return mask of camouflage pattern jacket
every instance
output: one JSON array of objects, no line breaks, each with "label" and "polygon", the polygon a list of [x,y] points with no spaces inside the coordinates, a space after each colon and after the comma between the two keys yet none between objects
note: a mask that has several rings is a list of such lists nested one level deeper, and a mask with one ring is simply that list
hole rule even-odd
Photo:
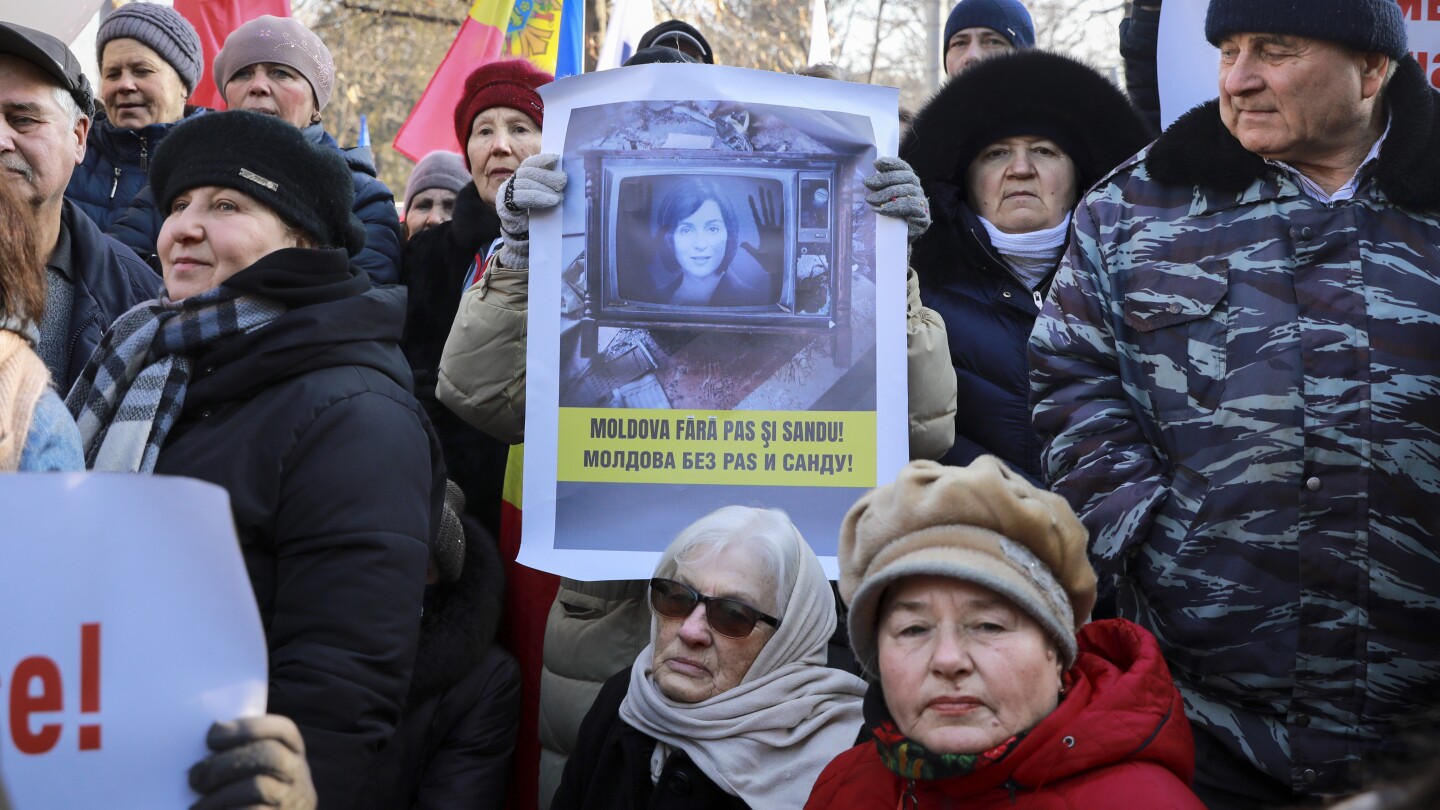
[{"label": "camouflage pattern jacket", "polygon": [[1249,152],[1222,126],[1215,101],[1183,116],[1158,141],[1100,182],[1077,208],[1071,245],[1031,339],[1032,399],[1047,477],[1090,528],[1096,570],[1117,589],[1120,611],[1158,636],[1193,722],[1298,794],[1346,791],[1355,787],[1361,758],[1384,756],[1398,726],[1440,694],[1440,358],[1440,105],[1413,59],[1405,59],[1388,91],[1392,127],[1353,200],[1325,205],[1303,194],[1293,179]]}]

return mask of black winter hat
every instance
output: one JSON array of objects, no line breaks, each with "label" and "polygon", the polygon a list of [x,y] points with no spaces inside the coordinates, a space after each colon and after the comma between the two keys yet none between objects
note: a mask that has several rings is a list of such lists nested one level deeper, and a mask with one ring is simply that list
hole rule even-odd
[{"label": "black winter hat", "polygon": [[651,46],[637,51],[624,62],[624,66],[664,63],[698,63],[697,59],[681,51],[666,46]]},{"label": "black winter hat", "polygon": [[240,190],[275,211],[286,223],[310,236],[323,247],[342,247],[353,257],[366,245],[365,229],[352,212],[354,194],[352,173],[337,150],[310,144],[298,128],[275,117],[247,111],[225,111],[193,116],[175,127],[158,149],[151,167],[150,182],[161,211],[168,212],[175,198],[187,190],[202,186],[216,186]]},{"label": "black winter hat", "polygon": [[1262,33],[1301,36],[1336,43],[1364,53],[1383,53],[1397,60],[1408,57],[1407,32],[1404,16],[1396,0],[1211,0],[1206,14],[1205,33],[1208,42],[1218,45],[1226,36],[1237,33]]},{"label": "black winter hat", "polygon": [[993,56],[976,64],[949,81],[922,107],[901,146],[900,154],[921,178],[947,181],[963,187],[968,166],[984,147],[1001,139],[1019,135],[1034,135],[1053,139],[1074,163],[1082,192],[1154,138],[1153,131],[1120,89],[1091,67],[1069,57],[1039,50],[1025,50]]},{"label": "black winter hat", "polygon": [[701,50],[700,60],[707,64],[714,64],[713,48],[699,30],[684,21],[671,19],[660,23],[644,33],[637,44],[637,51],[657,45],[679,50],[682,44],[688,44]]}]

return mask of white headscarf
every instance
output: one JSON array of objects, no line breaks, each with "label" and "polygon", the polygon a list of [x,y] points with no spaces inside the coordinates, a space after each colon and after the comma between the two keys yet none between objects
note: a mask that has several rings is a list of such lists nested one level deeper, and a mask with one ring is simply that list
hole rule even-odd
[{"label": "white headscarf", "polygon": [[[658,621],[652,621],[651,643],[639,655],[632,669],[629,690],[619,710],[621,720],[652,738],[685,752],[712,781],[753,808],[801,808],[821,771],[835,756],[852,746],[863,724],[861,701],[867,685],[852,674],[826,666],[826,646],[837,625],[833,594],[817,558],[797,530],[782,540],[795,564],[786,566],[795,576],[787,591],[781,584],[783,610],[780,626],[761,650],[739,686],[693,705],[672,701],[660,692],[651,675]],[[656,572],[671,570],[678,546],[688,546],[684,532],[662,557]]]}]

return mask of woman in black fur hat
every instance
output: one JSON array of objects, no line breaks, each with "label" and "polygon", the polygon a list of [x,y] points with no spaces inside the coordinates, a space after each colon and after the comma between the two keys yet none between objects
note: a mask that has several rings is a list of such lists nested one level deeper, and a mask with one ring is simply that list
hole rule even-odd
[{"label": "woman in black fur hat", "polygon": [[1096,71],[1068,57],[1039,51],[1025,51],[985,60],[952,80],[922,108],[900,151],[920,177],[931,206],[933,225],[913,246],[912,264],[919,276],[922,300],[945,320],[958,387],[955,446],[940,460],[962,467],[984,453],[998,456],[1036,482],[1040,481],[1039,444],[1031,427],[1028,388],[1027,340],[1068,239],[1070,212],[1088,187],[1150,140],[1152,131],[1122,93]]}]

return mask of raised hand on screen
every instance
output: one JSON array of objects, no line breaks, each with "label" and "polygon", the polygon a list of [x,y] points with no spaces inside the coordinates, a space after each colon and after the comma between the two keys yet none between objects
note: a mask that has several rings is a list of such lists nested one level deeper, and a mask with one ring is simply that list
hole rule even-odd
[{"label": "raised hand on screen", "polygon": [[303,740],[294,722],[280,714],[213,723],[207,735],[206,743],[213,753],[189,770],[189,784],[201,797],[192,806],[192,810],[219,810],[260,807],[288,810],[315,810],[317,798],[306,760]]},{"label": "raised hand on screen", "polygon": [[552,208],[561,202],[568,177],[558,169],[559,155],[542,152],[523,161],[515,173],[502,185],[497,197],[497,212],[501,220],[503,246],[498,257],[502,267],[517,269],[528,267],[528,220],[530,211]]},{"label": "raised hand on screen", "polygon": [[758,236],[757,244],[746,242],[741,244],[767,272],[775,272],[782,266],[785,248],[784,241],[784,226],[780,218],[776,195],[762,187],[757,189],[757,193],[749,196],[749,204],[755,223]]},{"label": "raised hand on screen", "polygon": [[907,226],[907,243],[912,244],[924,233],[931,223],[929,205],[919,180],[908,163],[898,157],[879,157],[874,163],[875,173],[865,179],[864,184],[871,192],[865,199],[877,214],[903,219]]}]

